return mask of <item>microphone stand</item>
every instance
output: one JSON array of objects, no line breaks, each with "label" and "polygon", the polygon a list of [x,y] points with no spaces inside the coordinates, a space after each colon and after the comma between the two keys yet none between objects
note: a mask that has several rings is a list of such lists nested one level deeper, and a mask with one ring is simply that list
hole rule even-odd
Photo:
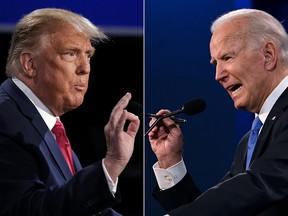
[{"label": "microphone stand", "polygon": [[186,123],[187,121],[186,119],[176,118],[172,116],[183,111],[183,108],[178,110],[172,112],[165,115],[160,116],[155,114],[151,114],[149,113],[145,115],[148,117],[155,117],[156,119],[156,120],[150,127],[146,132],[144,135],[145,137],[159,122],[160,121],[165,118],[169,117],[176,123]]}]

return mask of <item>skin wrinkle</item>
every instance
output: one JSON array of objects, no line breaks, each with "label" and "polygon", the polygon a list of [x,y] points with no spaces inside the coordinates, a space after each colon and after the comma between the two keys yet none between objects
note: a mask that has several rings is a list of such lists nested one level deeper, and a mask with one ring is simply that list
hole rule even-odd
[{"label": "skin wrinkle", "polygon": [[[286,151],[282,144],[288,140],[287,132],[283,126],[287,120],[287,60],[288,35],[279,21],[269,14],[263,11],[252,9],[239,9],[225,14],[213,21],[210,28],[212,35],[210,42],[211,63],[215,65],[215,78],[230,96],[234,103],[235,108],[250,112],[256,117],[259,113],[262,123],[264,124],[251,161],[247,160],[247,155],[249,131],[241,138],[235,152],[232,164],[226,175],[215,185],[203,191],[198,187],[192,175],[185,165],[182,151],[184,147],[183,136],[181,128],[168,129],[171,123],[169,119],[151,130],[148,136],[151,147],[158,160],[153,167],[158,187],[153,191],[153,195],[168,215],[210,215],[274,215],[287,215],[287,187],[278,188],[288,181],[284,160],[288,160]],[[160,134],[166,134],[166,138],[162,140],[157,139]],[[281,167],[280,171],[275,173],[275,166]],[[163,108],[158,113],[167,112]],[[156,119],[151,119],[150,124],[154,123]],[[168,182],[167,176],[174,181]],[[178,180],[173,176],[179,176]]]},{"label": "skin wrinkle", "polygon": [[[75,150],[73,160],[76,173],[69,171],[69,163],[65,165],[65,154],[61,157],[61,148],[56,137],[53,137],[55,122],[61,120],[63,114],[80,106],[83,102],[87,91],[90,72],[90,60],[94,53],[96,44],[109,38],[90,21],[82,16],[73,12],[58,8],[41,8],[23,16],[16,25],[11,39],[5,71],[7,78],[1,86],[1,98],[0,103],[3,127],[1,127],[2,140],[0,146],[1,157],[0,164],[1,169],[0,182],[0,198],[1,202],[0,215],[29,215],[45,215],[49,214],[54,216],[73,215],[100,215],[117,214],[112,208],[121,201],[121,192],[118,185],[118,179],[132,157],[137,134],[141,123],[138,116],[127,110],[133,95],[129,91],[120,98],[110,113],[110,118],[102,129],[104,137],[103,143],[107,147],[100,149],[105,155],[100,158],[96,157],[92,163],[83,168]],[[82,125],[84,130],[91,129],[90,125]],[[69,153],[71,163],[72,149],[68,148]],[[70,147],[67,138],[65,147]],[[103,103],[95,98],[96,103]],[[90,140],[92,146],[95,140]],[[49,208],[49,213],[44,209]],[[64,130],[62,136],[66,135]],[[81,141],[76,145],[81,145]]]},{"label": "skin wrinkle", "polygon": [[[229,22],[214,31],[210,43],[211,55],[214,62],[216,61],[216,71],[215,78],[227,91],[233,100],[235,108],[240,109],[245,109],[254,112],[259,112],[260,108],[263,104],[266,98],[274,87],[271,82],[270,75],[266,72],[266,76],[260,75],[265,67],[265,60],[264,55],[266,51],[260,49],[258,53],[252,49],[248,49],[244,45],[246,41],[242,39],[238,39],[238,46],[235,47],[234,37],[231,38],[229,32],[236,28],[241,28],[238,26],[234,27],[234,22]],[[241,89],[241,93],[236,95],[229,91],[229,87],[236,85],[242,85]],[[254,82],[267,84],[267,88],[263,89],[257,88]],[[246,73],[242,73],[241,71],[246,71]],[[225,37],[225,41],[221,39]],[[263,58],[259,56],[263,54]],[[262,98],[258,96],[262,94]],[[229,59],[226,59],[228,55]]]},{"label": "skin wrinkle", "polygon": [[[41,44],[46,44],[40,48],[37,54],[34,58],[38,64],[34,65],[39,76],[36,75],[32,90],[39,98],[47,103],[48,107],[55,116],[59,115],[77,107],[83,103],[85,93],[87,92],[90,69],[90,57],[93,56],[94,50],[89,39],[72,29],[67,27],[58,32],[43,36]],[[52,89],[50,87],[50,94],[47,94],[45,86],[50,86],[45,82],[52,83],[56,87]],[[41,77],[40,73],[45,69],[49,68],[55,72],[51,73],[44,73]],[[80,90],[76,86],[81,84],[84,88]],[[46,55],[40,54],[45,53]]]}]

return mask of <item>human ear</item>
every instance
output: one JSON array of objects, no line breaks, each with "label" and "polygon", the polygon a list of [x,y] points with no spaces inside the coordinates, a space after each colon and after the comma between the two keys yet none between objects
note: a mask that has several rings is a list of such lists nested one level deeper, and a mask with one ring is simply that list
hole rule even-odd
[{"label": "human ear", "polygon": [[27,51],[20,53],[20,60],[22,67],[24,73],[29,77],[30,77],[30,78],[35,76],[36,74],[35,66],[35,62],[33,60],[33,54],[31,52]]},{"label": "human ear", "polygon": [[274,42],[270,41],[265,45],[264,50],[265,66],[268,71],[271,71],[275,69],[277,64],[278,58],[278,53],[276,48],[276,44]]}]

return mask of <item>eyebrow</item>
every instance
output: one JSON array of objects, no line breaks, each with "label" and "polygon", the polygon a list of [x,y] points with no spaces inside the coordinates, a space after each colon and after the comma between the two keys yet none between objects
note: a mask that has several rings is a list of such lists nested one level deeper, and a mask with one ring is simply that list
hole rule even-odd
[{"label": "eyebrow", "polygon": [[215,65],[217,61],[213,58],[210,59],[210,64],[211,64]]},{"label": "eyebrow", "polygon": [[[79,52],[81,51],[82,53],[81,46],[80,47],[78,46],[72,45],[70,46],[64,47],[64,50],[70,50],[74,51]],[[95,49],[93,46],[92,48],[84,51],[86,53],[91,54],[89,55],[94,55],[95,51]]]}]

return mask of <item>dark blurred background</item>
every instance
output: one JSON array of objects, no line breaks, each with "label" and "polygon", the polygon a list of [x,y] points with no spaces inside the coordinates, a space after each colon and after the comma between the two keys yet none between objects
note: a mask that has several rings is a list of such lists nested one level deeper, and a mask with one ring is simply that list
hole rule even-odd
[{"label": "dark blurred background", "polygon": [[[230,97],[215,79],[215,67],[210,64],[209,44],[211,35],[210,28],[212,21],[225,12],[240,8],[257,8],[267,11],[283,22],[287,30],[288,1],[280,0],[208,0],[198,1],[184,0],[180,1],[170,0],[161,1],[145,0],[145,113],[154,113],[163,108],[174,110],[180,109],[185,101],[196,98],[202,98],[206,101],[207,107],[203,113],[188,117],[179,113],[179,117],[187,118],[188,123],[181,125],[184,136],[184,157],[186,166],[201,189],[205,190],[214,185],[225,175],[231,165],[238,142],[243,134],[250,130],[253,114],[236,110]],[[156,158],[152,152],[147,139],[145,138],[145,215],[150,216],[163,215],[163,210],[151,195],[156,184],[156,180],[151,166],[156,162]],[[148,123],[150,119],[146,119],[145,132],[148,128]]]},{"label": "dark blurred background", "polygon": [[[15,23],[25,14],[35,9],[45,7],[56,7],[68,9],[81,14],[85,16],[102,29],[110,37],[110,41],[100,44],[96,48],[95,56],[91,59],[91,72],[88,90],[83,104],[78,108],[65,114],[61,117],[74,150],[78,156],[83,166],[88,165],[104,157],[106,151],[106,147],[104,135],[104,126],[108,122],[111,111],[121,97],[127,92],[132,92],[132,99],[138,106],[129,106],[129,109],[136,114],[142,119],[143,109],[143,4],[142,0],[125,0],[121,1],[113,0],[102,1],[94,0],[78,1],[50,0],[40,2],[35,0],[24,1],[10,0],[1,3],[0,16],[0,81],[6,80],[5,71],[5,65],[11,36]],[[113,208],[117,210],[124,215],[129,216],[139,216],[143,215],[143,121],[137,135],[134,153],[126,169],[119,178],[119,184],[122,197],[122,202]]]}]

